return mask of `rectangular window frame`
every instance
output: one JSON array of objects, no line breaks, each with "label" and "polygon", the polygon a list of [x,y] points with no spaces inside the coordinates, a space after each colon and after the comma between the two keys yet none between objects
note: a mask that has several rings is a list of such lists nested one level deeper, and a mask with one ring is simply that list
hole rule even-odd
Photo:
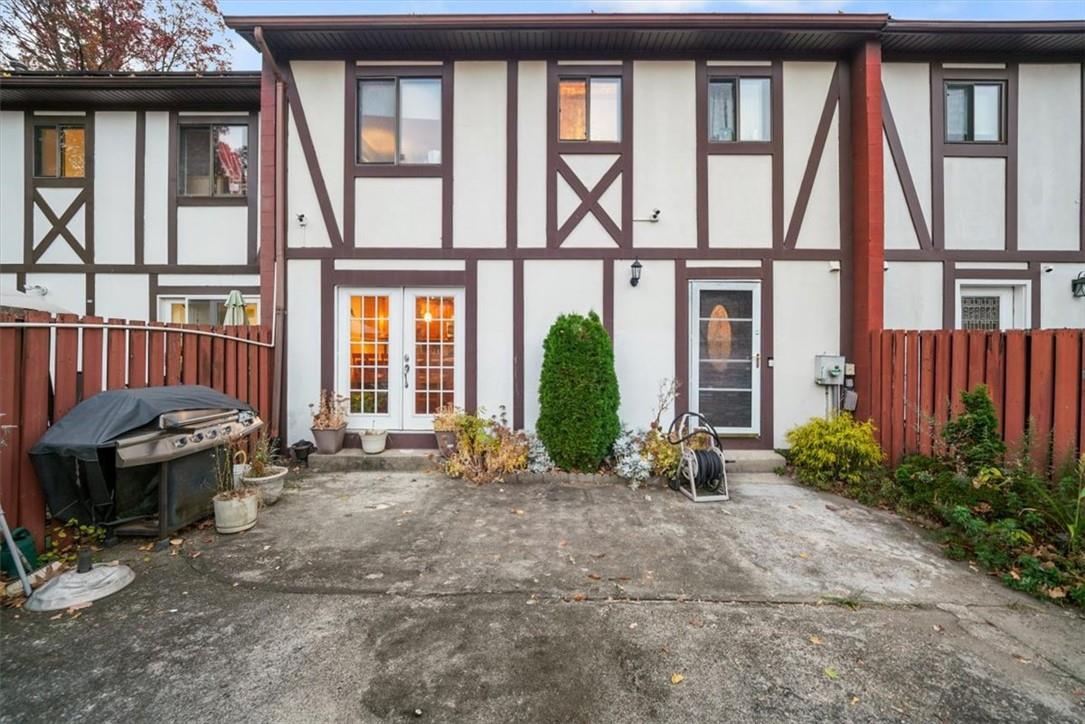
[{"label": "rectangular window frame", "polygon": [[954,292],[953,307],[954,311],[953,328],[957,330],[963,329],[962,297],[989,290],[992,296],[1008,290],[1012,306],[1009,313],[1010,325],[1000,330],[1026,330],[1032,328],[1033,308],[1033,279],[1009,276],[1002,278],[976,277],[959,277],[954,280]]},{"label": "rectangular window frame", "polygon": [[[88,123],[81,121],[73,121],[66,118],[55,120],[43,120],[35,119],[30,130],[31,148],[31,157],[30,172],[34,180],[50,181],[68,183],[81,183],[89,177],[88,152],[89,136]],[[84,135],[83,152],[83,174],[79,176],[71,176],[63,174],[63,132],[67,129],[81,129]],[[57,163],[57,173],[48,175],[36,173],[39,165],[37,136],[39,131],[44,128],[51,128],[57,132],[55,147]]]},{"label": "rectangular window frame", "polygon": [[[224,304],[228,292],[218,293],[176,293],[164,288],[156,297],[156,317],[160,323],[171,323],[170,315],[163,312],[163,305],[180,303],[184,305],[186,324],[194,323],[189,321],[189,303],[195,301],[217,301]],[[246,306],[255,304],[255,314],[256,322],[247,326],[255,326],[260,324],[260,296],[258,292],[243,292],[242,297]]]},{"label": "rectangular window frame", "polygon": [[[252,190],[254,168],[251,157],[254,146],[253,142],[255,129],[250,117],[245,116],[200,117],[196,116],[178,118],[176,149],[173,150],[176,167],[176,177],[173,181],[175,198],[178,206],[247,206]],[[181,137],[186,129],[205,128],[210,131],[216,126],[244,126],[247,132],[246,145],[246,186],[244,194],[215,195],[213,181],[207,195],[183,193],[181,188],[182,178]],[[209,148],[212,177],[215,163],[214,134],[209,132]]]},{"label": "rectangular window frame", "polygon": [[[1008,142],[1008,125],[1009,81],[1004,78],[943,78],[942,87],[942,121],[943,143],[948,146],[1005,146]],[[973,101],[969,104],[968,127],[968,135],[974,136],[975,115],[974,94],[974,86],[995,86],[999,88],[998,133],[998,140],[977,140],[973,138],[961,140],[950,139],[949,134],[948,92],[951,86],[971,88]]]},{"label": "rectangular window frame", "polygon": [[[748,144],[752,147],[766,148],[772,145],[777,129],[773,111],[775,86],[770,73],[748,73],[740,74],[707,72],[705,94],[706,133],[705,142],[712,146],[722,145],[731,146],[738,144]],[[768,84],[769,110],[768,125],[769,131],[768,138],[763,140],[742,140],[742,94],[741,90],[742,80],[765,80]],[[713,83],[728,83],[732,84],[734,91],[734,117],[733,122],[735,139],[731,140],[712,140],[711,135],[711,116],[710,89]]]},{"label": "rectangular window frame", "polygon": [[[415,65],[370,65],[350,63],[346,75],[345,90],[347,98],[344,131],[347,135],[344,152],[348,198],[356,178],[391,177],[442,178],[447,182],[451,180],[453,149],[452,125],[453,121],[453,64],[449,62],[428,62]],[[359,159],[360,123],[358,103],[359,81],[366,79],[386,79],[390,77],[405,78],[441,78],[441,83],[442,145],[441,162],[437,164],[413,164],[361,163]],[[446,202],[451,204],[451,190],[450,183],[445,183]],[[451,229],[442,235],[451,240]],[[348,228],[347,236],[352,238],[353,230]]]},{"label": "rectangular window frame", "polygon": [[[443,167],[445,162],[445,126],[447,122],[444,101],[445,80],[439,68],[435,73],[432,65],[429,72],[423,74],[389,73],[382,75],[367,74],[358,76],[355,81],[354,136],[354,163],[361,168],[401,167],[406,168],[439,169]],[[401,137],[400,127],[401,123],[402,80],[435,80],[441,84],[441,161],[437,163],[410,163],[400,161]],[[395,148],[392,161],[362,161],[360,142],[362,126],[362,117],[360,103],[362,83],[369,81],[393,81],[395,86],[395,113],[394,118],[395,140]]]},{"label": "rectangular window frame", "polygon": [[[557,120],[555,131],[557,135],[555,141],[561,146],[608,146],[621,147],[625,140],[625,114],[624,97],[628,90],[621,66],[612,66],[613,70],[605,72],[558,72],[555,97]],[[594,79],[617,81],[619,86],[618,105],[618,138],[614,140],[596,140],[591,137],[591,82]],[[561,99],[560,92],[561,84],[567,81],[583,81],[585,85],[585,139],[561,139],[560,106]],[[612,68],[609,66],[600,66],[606,68]]]}]

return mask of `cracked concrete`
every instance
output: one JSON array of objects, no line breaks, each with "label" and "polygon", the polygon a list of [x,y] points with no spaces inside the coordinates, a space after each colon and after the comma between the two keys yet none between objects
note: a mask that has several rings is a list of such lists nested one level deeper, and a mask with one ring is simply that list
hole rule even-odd
[{"label": "cracked concrete", "polygon": [[[0,612],[2,721],[365,721],[411,719],[486,721],[1080,721],[1085,715],[1085,617],[1017,594],[963,563],[949,562],[922,532],[885,513],[758,474],[736,479],[731,503],[694,505],[670,491],[568,483],[471,486],[430,474],[356,473],[304,477],[246,533],[228,538],[191,530],[179,555],[143,553],[126,544],[118,553],[138,571],[135,584],[73,617]],[[831,602],[861,601],[855,610]]]}]

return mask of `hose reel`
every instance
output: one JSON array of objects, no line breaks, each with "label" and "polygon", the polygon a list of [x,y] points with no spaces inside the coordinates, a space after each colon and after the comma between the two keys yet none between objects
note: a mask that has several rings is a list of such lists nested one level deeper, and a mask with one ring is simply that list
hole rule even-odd
[{"label": "hose reel", "polygon": [[[692,412],[685,412],[676,417],[669,428],[667,437],[670,443],[680,447],[681,459],[676,476],[669,483],[671,489],[681,492],[694,502],[729,501],[726,462],[719,436],[715,429],[702,415]],[[695,440],[707,440],[707,447],[693,447]]]}]

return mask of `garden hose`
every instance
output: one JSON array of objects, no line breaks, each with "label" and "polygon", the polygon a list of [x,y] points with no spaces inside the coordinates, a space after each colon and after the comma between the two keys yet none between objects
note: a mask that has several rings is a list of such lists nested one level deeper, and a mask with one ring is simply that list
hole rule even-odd
[{"label": "garden hose", "polygon": [[[677,490],[679,486],[678,476],[693,476],[689,483],[714,494],[718,490],[725,475],[722,448],[718,434],[708,420],[698,413],[688,412],[677,416],[668,430],[667,438],[670,443],[683,448],[683,464],[680,465],[678,474],[669,486]],[[686,443],[698,434],[706,434],[712,439],[713,447],[703,450],[695,450],[687,447]],[[688,426],[688,418],[694,418],[702,424],[692,430]],[[692,462],[692,470],[688,469]]]}]

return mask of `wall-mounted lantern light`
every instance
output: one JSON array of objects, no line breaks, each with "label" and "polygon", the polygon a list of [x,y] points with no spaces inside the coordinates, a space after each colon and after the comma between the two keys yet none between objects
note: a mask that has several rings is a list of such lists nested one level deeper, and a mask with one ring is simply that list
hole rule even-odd
[{"label": "wall-mounted lantern light", "polygon": [[1085,271],[1079,273],[1076,277],[1071,280],[1072,295],[1076,298],[1085,298]]},{"label": "wall-mounted lantern light", "polygon": [[630,282],[631,286],[636,287],[639,283],[641,277],[642,265],[637,258],[631,265],[631,273]]}]

